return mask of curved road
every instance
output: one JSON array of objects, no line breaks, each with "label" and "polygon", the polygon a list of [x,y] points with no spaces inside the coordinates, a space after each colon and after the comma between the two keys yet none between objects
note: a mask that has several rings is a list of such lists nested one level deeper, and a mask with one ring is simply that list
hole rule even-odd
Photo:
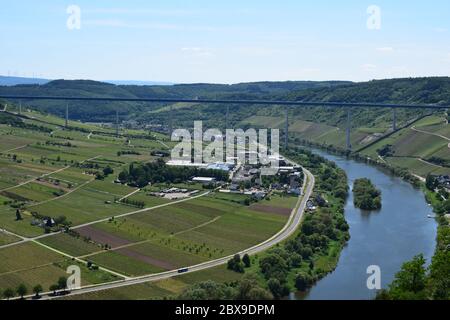
[{"label": "curved road", "polygon": [[[315,183],[315,178],[308,169],[302,168],[305,176],[303,187],[303,193],[297,205],[293,210],[286,225],[275,235],[265,241],[250,248],[244,250],[238,253],[242,255],[245,254],[253,255],[265,250],[290,237],[297,229],[301,223],[306,206],[306,203],[312,194]],[[76,295],[122,287],[139,284],[147,282],[161,280],[173,277],[179,275],[178,270],[173,270],[165,272],[120,280],[104,284],[86,286],[79,289],[75,289],[65,296]],[[199,271],[225,264],[233,255],[229,256],[188,267],[187,273]],[[43,294],[41,299],[51,299],[60,297],[62,296],[50,297],[51,292],[47,292]]]}]

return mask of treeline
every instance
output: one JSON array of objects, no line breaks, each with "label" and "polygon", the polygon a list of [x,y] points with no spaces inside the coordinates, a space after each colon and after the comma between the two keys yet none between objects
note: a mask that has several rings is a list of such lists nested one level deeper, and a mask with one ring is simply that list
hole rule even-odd
[{"label": "treeline", "polygon": [[375,188],[370,179],[364,178],[356,179],[353,186],[354,202],[355,207],[365,210],[377,210],[381,208],[381,191]]},{"label": "treeline", "polygon": [[179,300],[269,300],[274,298],[269,291],[263,287],[261,285],[258,278],[250,274],[244,276],[241,280],[228,283],[218,283],[211,280],[194,284],[186,288],[177,298]]},{"label": "treeline", "polygon": [[123,199],[121,199],[120,202],[127,205],[136,207],[142,209],[145,207],[145,203],[144,201],[134,200],[127,198]]},{"label": "treeline", "polygon": [[122,150],[117,152],[117,156],[119,156],[119,157],[123,155],[140,155],[142,154],[137,151],[131,150]]},{"label": "treeline", "polygon": [[45,145],[57,146],[66,147],[72,147],[76,148],[77,146],[72,144],[72,143],[68,141],[66,142],[49,141],[47,141],[46,140]]},{"label": "treeline", "polygon": [[156,161],[151,163],[141,164],[136,164],[134,163],[130,164],[129,169],[121,172],[118,177],[121,182],[136,186],[141,188],[151,183],[181,183],[186,181],[195,176],[212,177],[219,181],[227,181],[229,177],[227,172],[219,170],[213,170],[191,167],[168,166],[161,158]]}]

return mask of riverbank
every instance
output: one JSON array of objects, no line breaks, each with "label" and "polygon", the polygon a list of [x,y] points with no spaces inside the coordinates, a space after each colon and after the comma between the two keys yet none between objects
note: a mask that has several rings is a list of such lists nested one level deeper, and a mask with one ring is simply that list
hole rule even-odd
[{"label": "riverbank", "polygon": [[[310,198],[312,201],[304,214],[301,226],[290,238],[265,251],[253,256],[245,263],[247,266],[240,275],[239,280],[226,284],[230,290],[240,290],[242,281],[252,283],[255,288],[255,280],[258,284],[256,287],[267,289],[276,300],[286,297],[292,292],[307,289],[333,271],[337,266],[341,252],[350,237],[349,228],[344,215],[344,205],[348,196],[348,182],[345,172],[332,162],[325,159],[304,149],[297,149],[285,154],[285,156],[311,171],[315,178],[315,186],[313,194]],[[210,282],[206,284],[198,283],[186,288],[179,298],[192,297],[189,293],[199,286],[221,286]],[[235,257],[239,259],[244,257]]]},{"label": "riverbank", "polygon": [[[384,259],[380,265],[382,270],[382,285],[385,289],[392,281],[404,262],[409,260],[417,254],[424,253],[428,265],[435,254],[437,228],[435,220],[427,217],[431,210],[424,198],[423,191],[424,183],[411,183],[410,179],[405,179],[405,174],[396,174],[397,170],[390,170],[384,166],[367,166],[367,161],[358,157],[352,157],[333,155],[327,152],[315,150],[345,169],[351,182],[354,178],[374,176],[376,185],[385,190],[386,197],[383,201],[383,209],[374,215],[366,216],[348,203],[345,209],[347,219],[350,225],[352,238],[341,256],[337,271],[323,280],[307,294],[307,299],[326,299],[330,298],[351,299],[371,299],[375,297],[375,292],[370,292],[364,287],[367,276],[364,268],[371,264],[376,264],[376,251],[384,252]],[[356,268],[352,264],[359,262],[363,263],[365,258],[367,261],[365,267]],[[379,238],[396,244],[392,246],[383,244]],[[364,243],[370,241],[373,245],[368,246]],[[357,282],[353,287],[348,281]],[[366,255],[365,251],[369,251],[373,254]],[[358,276],[361,280],[355,280]],[[355,170],[360,172],[351,172]]]},{"label": "riverbank", "polygon": [[245,277],[249,276],[258,279],[261,286],[267,288],[276,299],[287,297],[292,292],[308,289],[335,269],[338,263],[340,255],[350,237],[349,228],[344,215],[344,205],[348,196],[348,182],[345,172],[332,162],[325,159],[304,149],[297,149],[284,154],[290,159],[300,164],[312,172],[316,182],[309,209],[305,212],[301,227],[287,240],[270,249],[251,258],[251,266],[245,269]]}]

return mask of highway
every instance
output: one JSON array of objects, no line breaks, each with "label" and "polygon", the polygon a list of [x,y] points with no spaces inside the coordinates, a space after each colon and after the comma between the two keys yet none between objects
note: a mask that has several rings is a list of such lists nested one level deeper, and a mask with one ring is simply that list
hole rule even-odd
[{"label": "highway", "polygon": [[[241,255],[247,254],[252,255],[264,251],[285,240],[291,236],[297,229],[301,223],[306,206],[306,203],[310,197],[313,191],[315,183],[315,179],[311,172],[303,167],[305,178],[303,182],[303,194],[300,198],[295,208],[293,209],[288,221],[283,229],[269,239],[261,243],[237,253]],[[177,270],[170,271],[120,280],[104,284],[86,286],[79,289],[70,290],[72,291],[64,296],[70,296],[83,294],[134,285],[152,281],[156,281],[174,277],[181,274]],[[225,257],[188,267],[188,271],[183,274],[199,271],[226,264],[234,255]],[[58,298],[62,296],[52,296],[52,292],[47,292],[40,295],[42,300]],[[31,294],[28,298],[32,298]]]}]

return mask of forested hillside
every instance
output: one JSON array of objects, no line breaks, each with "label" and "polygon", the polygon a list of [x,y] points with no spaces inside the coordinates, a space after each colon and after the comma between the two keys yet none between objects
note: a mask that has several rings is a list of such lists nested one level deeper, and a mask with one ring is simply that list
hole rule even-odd
[{"label": "forested hillside", "polygon": [[[0,94],[31,95],[44,95],[80,97],[161,98],[218,98],[241,99],[265,99],[351,102],[357,101],[381,103],[427,103],[450,104],[450,78],[446,77],[435,78],[395,79],[357,83],[334,81],[317,82],[305,81],[245,83],[229,85],[217,84],[188,84],[168,86],[155,86],[115,85],[106,83],[84,80],[69,81],[61,80],[52,81],[44,85],[21,85],[10,87],[0,87]],[[102,122],[114,121],[115,111],[119,110],[121,120],[132,119],[144,124],[155,124],[168,123],[168,104],[125,102],[83,102],[71,101],[70,106],[70,118],[76,120]],[[224,105],[190,104],[174,104],[174,126],[188,123],[202,119],[207,127],[224,127]],[[251,117],[274,117],[267,122],[274,124],[284,117],[284,108],[278,106],[242,105],[230,105],[230,125],[253,126],[264,125]],[[291,119],[302,120],[338,128],[345,128],[346,118],[345,110],[337,108],[309,107],[305,108],[292,107],[289,112]],[[360,108],[352,110],[352,127],[357,128],[367,128],[374,132],[384,132],[389,128],[392,116],[391,110],[375,108]],[[26,106],[60,116],[64,115],[66,102],[57,101],[27,101]],[[398,110],[398,120],[400,125],[429,112],[429,110]]]}]

